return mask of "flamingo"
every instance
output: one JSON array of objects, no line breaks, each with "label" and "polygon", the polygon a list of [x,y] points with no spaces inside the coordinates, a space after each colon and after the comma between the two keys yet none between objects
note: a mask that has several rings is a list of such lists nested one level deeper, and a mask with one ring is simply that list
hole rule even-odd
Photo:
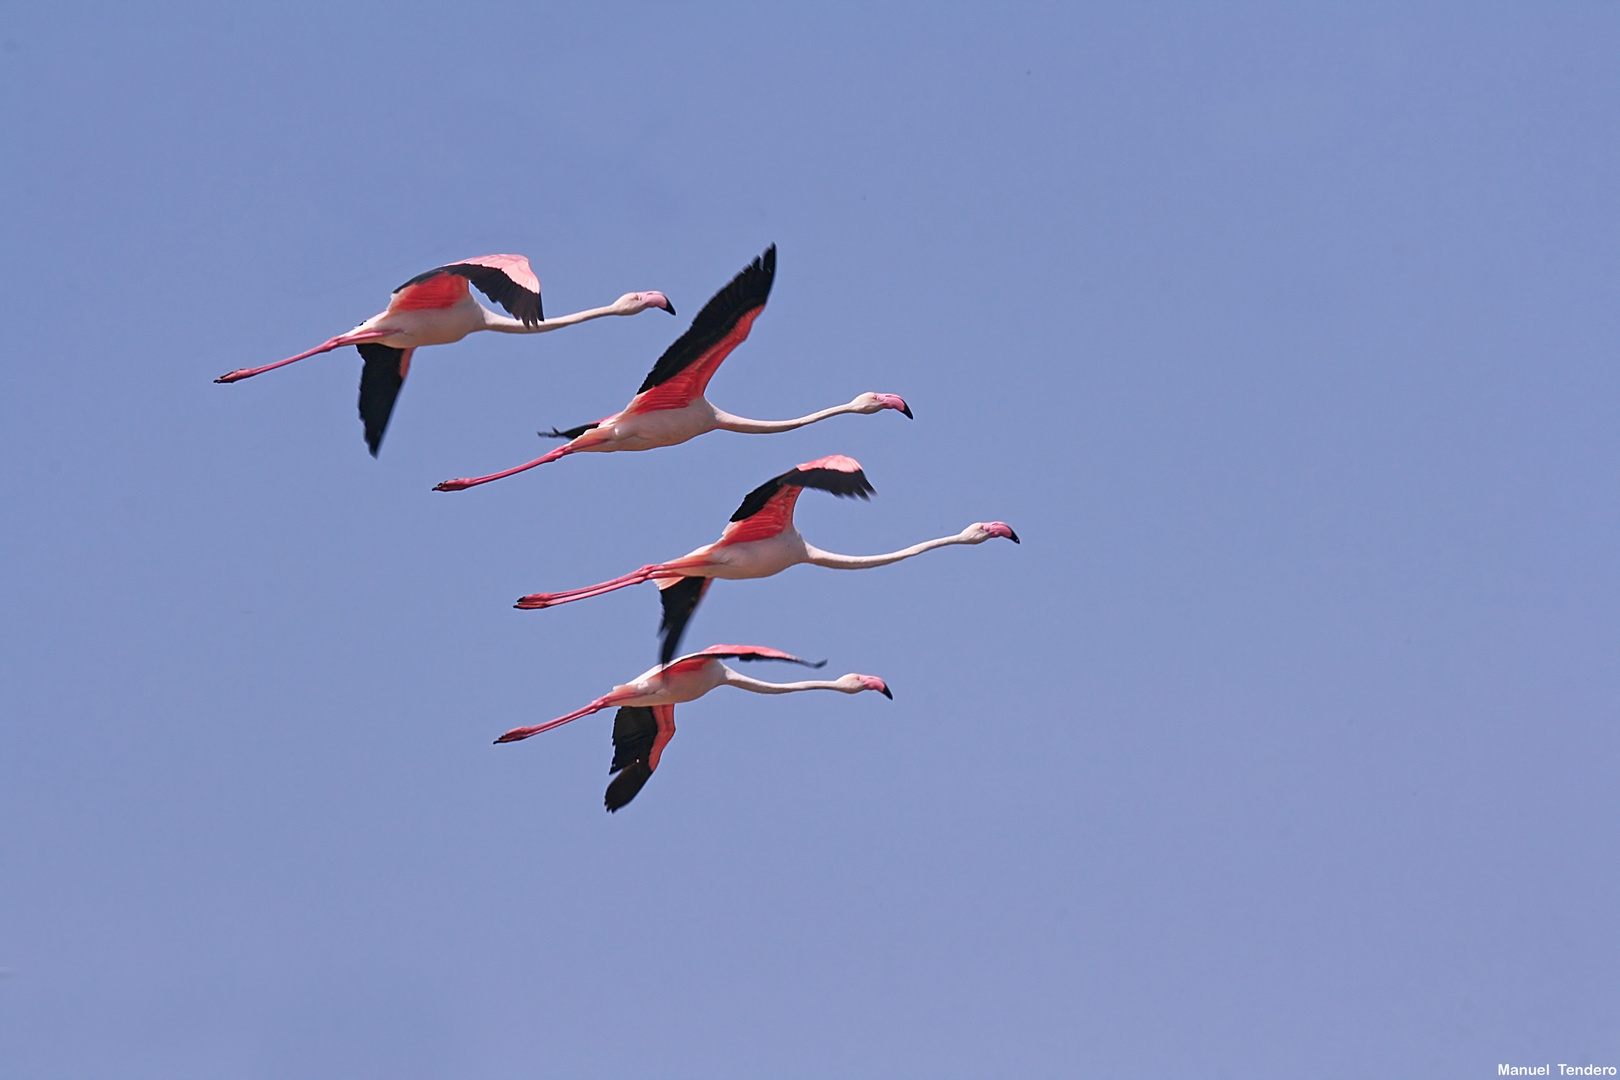
[{"label": "flamingo", "polygon": [[628,405],[613,416],[564,431],[554,428],[541,436],[568,439],[566,444],[522,465],[482,477],[449,480],[436,485],[435,491],[458,491],[511,476],[578,452],[642,451],[679,444],[716,429],[754,434],[785,432],[845,413],[873,414],[891,408],[912,419],[911,409],[899,395],[865,392],[846,404],[828,408],[792,420],[760,421],[735,416],[715,407],[704,396],[706,386],[726,357],[748,337],[752,324],[765,307],[774,279],[777,252],[773,243],[707,303],[684,334],[664,352]]},{"label": "flamingo", "polygon": [[535,593],[520,598],[514,606],[521,609],[541,609],[591,597],[650,580],[659,584],[663,612],[661,660],[666,663],[673,657],[684,629],[714,578],[740,579],[769,577],[801,562],[837,569],[865,569],[897,562],[946,545],[977,545],[997,536],[1021,543],[1012,528],[1003,522],[974,523],[955,535],[922,542],[885,555],[851,556],[825,552],[806,543],[793,525],[793,509],[802,489],[815,488],[837,496],[867,499],[874,490],[857,461],[837,454],[802,464],[762,484],[747,495],[718,540],[670,562],[646,565],[628,574],[592,586],[556,593]]},{"label": "flamingo", "polygon": [[655,667],[574,712],[539,725],[512,729],[494,741],[498,744],[519,741],[617,704],[613,733],[614,755],[609,774],[617,774],[604,793],[607,811],[616,812],[632,800],[657,768],[662,753],[675,732],[674,705],[698,699],[720,685],[729,685],[765,695],[822,689],[852,694],[872,690],[894,698],[883,679],[851,672],[835,680],[810,680],[792,683],[770,683],[743,676],[722,662],[727,659],[743,661],[780,660],[820,669],[826,661],[812,663],[778,650],[760,646],[716,645]]},{"label": "flamingo", "polygon": [[[358,407],[371,455],[376,456],[397,397],[417,347],[457,342],[474,331],[489,330],[507,333],[540,333],[609,315],[633,315],[654,307],[675,314],[671,302],[660,292],[627,293],[612,304],[546,321],[543,315],[539,282],[524,255],[499,254],[464,259],[417,275],[393,291],[388,308],[347,332],[303,353],[260,367],[234,370],[214,380],[218,383],[232,383],[354,343],[364,359]],[[470,295],[469,282],[513,316],[506,317],[483,307]]]}]

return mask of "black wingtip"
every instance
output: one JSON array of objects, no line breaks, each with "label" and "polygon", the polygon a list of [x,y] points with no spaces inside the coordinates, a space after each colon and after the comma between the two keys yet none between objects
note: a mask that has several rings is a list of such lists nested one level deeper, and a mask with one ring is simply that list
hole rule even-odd
[{"label": "black wingtip", "polygon": [[666,624],[660,627],[659,635],[660,639],[659,660],[660,667],[667,667],[675,659],[680,640],[684,633],[684,618],[680,626],[668,625],[666,615]]},{"label": "black wingtip", "polygon": [[803,662],[809,667],[813,669],[819,669],[825,667],[828,661],[825,659],[815,662]]}]

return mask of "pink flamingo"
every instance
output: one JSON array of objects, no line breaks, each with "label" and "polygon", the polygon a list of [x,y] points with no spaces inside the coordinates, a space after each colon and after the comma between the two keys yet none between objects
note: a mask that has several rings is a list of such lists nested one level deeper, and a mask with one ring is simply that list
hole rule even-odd
[{"label": "pink flamingo", "polygon": [[606,810],[614,813],[633,799],[657,768],[662,753],[675,732],[674,705],[698,699],[719,686],[728,685],[763,694],[779,694],[820,689],[853,694],[872,689],[891,699],[893,695],[882,678],[852,673],[835,680],[813,680],[790,683],[770,683],[743,676],[721,661],[728,659],[746,661],[776,659],[820,669],[826,662],[811,663],[781,651],[759,646],[716,645],[653,668],[576,711],[537,726],[515,728],[502,735],[495,743],[516,742],[617,704],[613,733],[614,757],[609,772],[618,774],[605,791]]},{"label": "pink flamingo", "polygon": [[[349,331],[303,353],[261,367],[234,370],[214,380],[219,383],[235,382],[354,343],[365,361],[360,384],[359,409],[370,453],[375,457],[416,347],[457,342],[474,331],[489,330],[507,333],[539,333],[609,315],[633,315],[652,307],[675,313],[666,296],[656,291],[626,294],[613,304],[546,321],[543,316],[539,282],[525,256],[499,253],[444,265],[416,276],[393,291],[388,308]],[[481,306],[469,293],[469,282],[514,317],[502,316]]]},{"label": "pink flamingo", "polygon": [[837,569],[863,569],[891,564],[946,545],[979,544],[996,536],[1020,542],[1012,528],[1003,522],[975,523],[955,535],[927,541],[884,555],[850,556],[825,552],[806,543],[793,525],[793,509],[803,488],[816,488],[840,497],[868,498],[874,490],[856,460],[837,455],[805,463],[763,484],[747,495],[719,539],[671,562],[647,565],[629,574],[591,586],[557,593],[535,593],[520,598],[515,606],[521,609],[540,609],[591,597],[653,579],[660,589],[663,612],[661,661],[669,663],[687,624],[714,578],[739,579],[768,577],[800,562]]},{"label": "pink flamingo", "polygon": [[843,413],[871,414],[890,408],[912,417],[905,400],[894,394],[864,393],[847,403],[787,421],[761,421],[734,416],[715,407],[703,397],[709,381],[730,352],[748,337],[752,324],[764,309],[775,276],[776,252],[773,244],[708,301],[686,332],[664,352],[629,404],[617,414],[563,432],[554,428],[541,436],[569,439],[565,445],[522,465],[478,478],[448,480],[435,486],[436,491],[459,491],[516,474],[578,452],[640,451],[679,444],[716,429],[746,433],[786,432]]}]

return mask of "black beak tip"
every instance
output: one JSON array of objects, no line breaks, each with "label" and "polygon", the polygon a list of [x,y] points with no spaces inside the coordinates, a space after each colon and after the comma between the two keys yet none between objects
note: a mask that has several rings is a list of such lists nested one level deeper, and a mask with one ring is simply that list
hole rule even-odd
[{"label": "black beak tip", "polygon": [[901,410],[908,419],[915,419],[909,405],[905,405]]},{"label": "black beak tip", "polygon": [[893,700],[894,696],[889,688],[885,685],[881,691],[886,698]]},{"label": "black beak tip", "polygon": [[1016,533],[1009,528],[1009,538],[1016,544],[1022,543]]},{"label": "black beak tip", "polygon": [[666,299],[666,307],[663,309],[673,316],[676,316],[676,310],[673,305],[674,304]]}]

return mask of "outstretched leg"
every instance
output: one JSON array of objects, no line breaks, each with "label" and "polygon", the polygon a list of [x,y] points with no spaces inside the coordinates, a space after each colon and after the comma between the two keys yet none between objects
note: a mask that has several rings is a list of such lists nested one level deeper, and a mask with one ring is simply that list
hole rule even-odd
[{"label": "outstretched leg", "polygon": [[602,432],[601,425],[607,421],[600,421],[571,429],[565,432],[554,429],[549,433],[541,432],[543,437],[559,437],[569,440],[564,446],[519,466],[493,474],[477,478],[448,480],[435,486],[435,491],[457,491],[504,478],[556,460],[565,455],[598,448],[611,440],[611,436]]},{"label": "outstretched leg", "polygon": [[584,707],[566,715],[539,725],[511,729],[495,740],[496,744],[518,741],[549,730],[584,716],[593,714],[617,702],[633,695],[622,693],[604,695]]},{"label": "outstretched leg", "polygon": [[520,598],[514,606],[523,610],[541,609],[595,596],[647,581],[690,576],[705,576],[689,572],[705,564],[703,560],[683,558],[669,563],[647,565],[634,572],[587,587],[555,593],[534,593]]},{"label": "outstretched leg", "polygon": [[458,479],[447,480],[436,485],[433,490],[438,491],[458,491],[508,477],[541,465],[552,462],[574,451],[571,443],[524,464],[499,472],[476,478]]},{"label": "outstretched leg", "polygon": [[215,383],[231,383],[282,367],[303,359],[348,345],[371,341],[390,336],[394,331],[375,330],[348,334],[332,338],[315,348],[286,359],[257,368],[237,369],[216,378]]},{"label": "outstretched leg", "polygon": [[587,587],[555,593],[535,593],[521,597],[513,606],[526,610],[541,609],[602,594],[650,580],[655,572],[663,568],[657,564],[651,564],[626,575]]}]

